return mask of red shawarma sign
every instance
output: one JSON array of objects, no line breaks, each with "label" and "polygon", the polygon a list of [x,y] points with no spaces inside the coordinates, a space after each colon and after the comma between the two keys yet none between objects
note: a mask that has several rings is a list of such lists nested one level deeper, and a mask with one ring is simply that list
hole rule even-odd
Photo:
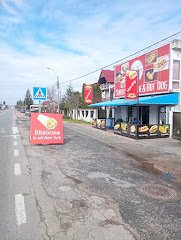
[{"label": "red shawarma sign", "polygon": [[62,116],[61,114],[41,113],[32,113],[31,116],[30,135],[30,143],[33,144],[63,144],[64,140],[63,127],[63,123]]},{"label": "red shawarma sign", "polygon": [[93,89],[92,85],[88,85],[84,84],[84,104],[91,104],[93,101]]},{"label": "red shawarma sign", "polygon": [[128,100],[136,100],[138,97],[138,71],[132,70],[127,70],[126,73],[125,91],[125,99]]}]

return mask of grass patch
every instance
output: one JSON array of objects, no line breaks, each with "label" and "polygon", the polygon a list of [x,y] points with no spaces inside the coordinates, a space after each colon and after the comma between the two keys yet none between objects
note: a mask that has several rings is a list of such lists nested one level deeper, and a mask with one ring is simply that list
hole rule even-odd
[{"label": "grass patch", "polygon": [[85,124],[91,125],[91,123],[90,122],[86,122],[81,120],[77,120],[65,118],[63,118],[63,121],[66,122],[72,123]]}]

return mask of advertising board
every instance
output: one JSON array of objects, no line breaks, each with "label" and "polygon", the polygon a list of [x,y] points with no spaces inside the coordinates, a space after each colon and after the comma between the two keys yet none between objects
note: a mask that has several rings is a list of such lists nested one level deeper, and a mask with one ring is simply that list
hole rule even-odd
[{"label": "advertising board", "polygon": [[170,57],[170,45],[168,44],[152,51],[144,54],[126,62],[119,65],[115,66],[114,93],[114,98],[121,98],[125,97],[126,74],[126,70],[138,70],[138,81],[139,95],[143,95],[154,94],[164,93],[169,91],[169,79]]},{"label": "advertising board", "polygon": [[64,140],[63,128],[63,124],[62,115],[60,114],[40,113],[36,113],[34,111],[31,115],[30,135],[30,143],[33,144],[63,144]]},{"label": "advertising board", "polygon": [[122,123],[117,122],[114,126],[114,133],[117,134],[128,137],[138,139],[145,139],[150,138],[148,139],[155,138],[162,138],[169,137],[170,131],[170,125],[168,124],[149,124],[145,125],[129,123],[121,122]]},{"label": "advertising board", "polygon": [[138,97],[138,71],[132,70],[127,70],[126,73],[125,91],[125,99],[128,100],[136,100]]},{"label": "advertising board", "polygon": [[88,85],[84,84],[84,104],[91,104],[93,100],[93,89],[92,85]]}]

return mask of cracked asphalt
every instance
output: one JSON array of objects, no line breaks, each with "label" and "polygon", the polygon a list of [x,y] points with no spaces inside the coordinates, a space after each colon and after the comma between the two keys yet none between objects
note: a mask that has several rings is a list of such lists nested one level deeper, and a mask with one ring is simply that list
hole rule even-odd
[{"label": "cracked asphalt", "polygon": [[[120,239],[125,240],[176,240],[180,239],[180,184],[166,179],[161,175],[150,171],[146,171],[141,162],[148,157],[146,150],[147,147],[156,150],[154,145],[143,146],[141,141],[139,145],[135,140],[125,140],[116,135],[110,135],[106,132],[88,127],[84,125],[64,123],[64,131],[65,141],[64,145],[29,145],[29,122],[26,117],[25,122],[19,121],[18,124],[28,160],[26,168],[29,181],[30,193],[34,197],[36,204],[36,208],[39,215],[39,223],[38,227],[41,234],[41,239],[57,240],[61,239],[66,240],[116,240]],[[147,183],[151,184],[153,188],[151,192],[152,196],[148,196],[139,190],[139,186]],[[167,201],[164,187],[174,190],[176,194],[173,198]],[[158,151],[156,156],[159,157],[159,153],[166,158],[169,152]],[[159,192],[154,189],[154,186],[163,186],[163,190]],[[162,193],[162,200],[156,197]],[[150,152],[148,156],[153,157]],[[169,156],[173,156],[171,152]]]}]

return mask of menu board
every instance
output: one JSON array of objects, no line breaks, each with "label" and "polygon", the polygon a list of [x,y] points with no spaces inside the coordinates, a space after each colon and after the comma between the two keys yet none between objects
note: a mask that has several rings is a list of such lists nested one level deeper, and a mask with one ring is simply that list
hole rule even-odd
[{"label": "menu board", "polygon": [[106,130],[106,120],[104,119],[93,119],[92,122],[92,127],[102,130]]},{"label": "menu board", "polygon": [[164,93],[169,91],[169,78],[170,56],[170,45],[168,44],[152,51],[130,60],[115,67],[114,72],[115,70],[114,89],[114,98],[121,98],[125,97],[126,74],[126,70],[138,70],[138,85],[139,95],[154,94]]},{"label": "menu board", "polygon": [[140,125],[129,123],[115,123],[114,128],[114,133],[133,138],[137,139],[150,138],[156,138],[169,137],[170,130],[170,126],[168,124],[162,125],[155,124],[151,125]]}]

